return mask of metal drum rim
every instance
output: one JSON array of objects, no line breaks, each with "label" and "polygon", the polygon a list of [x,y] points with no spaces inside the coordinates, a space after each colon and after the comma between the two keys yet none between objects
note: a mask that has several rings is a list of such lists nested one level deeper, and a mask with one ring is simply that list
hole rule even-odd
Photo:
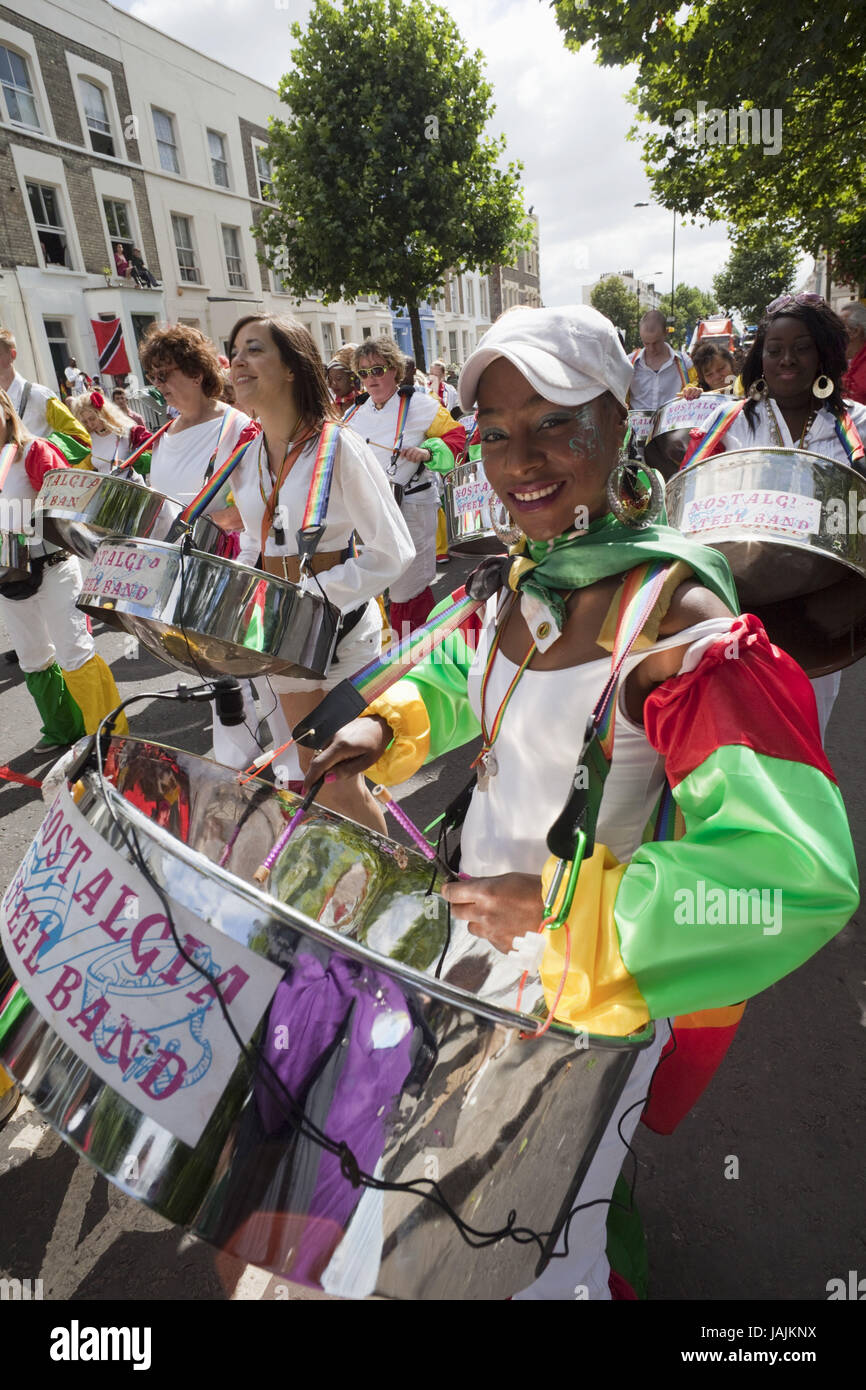
[{"label": "metal drum rim", "polygon": [[[435,979],[411,966],[396,962],[347,937],[343,936],[241,879],[182,842],[163,828],[155,824],[133,805],[108,781],[104,781],[104,793],[119,811],[160,848],[169,851],[193,870],[213,879],[260,909],[280,918],[291,928],[304,931],[330,948],[350,955],[362,963],[397,975],[398,979],[449,1004],[475,1012],[490,1022],[526,1031],[528,1024],[540,1027],[543,1020],[489,1003],[473,995]],[[198,756],[149,739],[114,736],[188,757]],[[328,814],[352,825],[357,824],[329,809]],[[96,796],[100,794],[99,780],[94,775]],[[259,777],[254,782],[267,787],[272,786]]]},{"label": "metal drum rim", "polygon": [[[301,591],[300,585],[240,561],[190,547],[183,554],[184,563],[191,561],[213,562],[222,567],[229,567],[232,572],[241,571],[253,576],[257,581],[265,580],[276,585],[285,592],[302,593],[306,597],[311,597],[335,609],[333,604],[311,588]],[[102,538],[93,557],[89,563],[93,564],[99,549],[108,544],[155,547],[179,556],[182,538],[174,542],[121,534],[107,535]]]},{"label": "metal drum rim", "polygon": [[727,450],[702,460],[694,461],[679,469],[668,481],[666,488],[671,487],[676,481],[695,470],[708,464],[722,464],[731,459],[741,459],[744,454],[777,455],[781,454],[794,455],[799,459],[817,459],[824,463],[828,462],[850,473],[866,485],[866,479],[862,473],[836,458],[821,454],[816,451],[799,449],[793,446],[768,446],[756,445],[747,449]]}]

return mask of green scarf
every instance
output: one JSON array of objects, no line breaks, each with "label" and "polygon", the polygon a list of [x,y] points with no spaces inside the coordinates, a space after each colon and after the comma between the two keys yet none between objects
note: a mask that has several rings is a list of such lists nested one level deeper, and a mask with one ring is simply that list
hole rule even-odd
[{"label": "green scarf", "polygon": [[527,592],[547,605],[561,632],[567,614],[562,593],[589,586],[612,575],[624,573],[645,562],[670,558],[684,561],[703,585],[724,602],[735,614],[739,613],[739,603],[733,578],[727,560],[723,554],[664,524],[635,528],[626,526],[609,513],[592,522],[585,532],[548,541],[536,541],[526,538],[511,550],[506,570],[509,586],[519,592]]}]

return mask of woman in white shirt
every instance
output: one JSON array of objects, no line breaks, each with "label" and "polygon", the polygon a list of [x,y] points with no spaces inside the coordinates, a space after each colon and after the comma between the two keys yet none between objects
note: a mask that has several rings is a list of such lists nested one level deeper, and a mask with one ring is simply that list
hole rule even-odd
[{"label": "woman in white shirt", "polygon": [[[719,452],[772,446],[806,450],[866,472],[858,445],[866,440],[866,407],[842,398],[842,378],[846,370],[846,331],[841,321],[820,296],[808,293],[795,296],[785,295],[771,303],[743,366],[742,379],[747,399],[721,438]],[[813,679],[822,738],[841,683],[840,671]]]},{"label": "woman in white shirt", "polygon": [[150,432],[144,427],[139,426],[119,408],[106,400],[99,391],[94,390],[70,398],[67,402],[68,409],[90,434],[91,444],[90,468],[99,473],[108,473],[119,466],[146,441]]},{"label": "woman in white shirt", "polygon": [[[229,346],[232,381],[239,404],[257,417],[263,431],[232,476],[232,493],[244,525],[239,559],[254,565],[260,553],[266,570],[296,583],[300,573],[297,534],[302,525],[323,426],[336,417],[321,358],[311,336],[301,323],[288,317],[247,316],[234,325]],[[381,651],[381,614],[375,597],[394,582],[410,564],[415,554],[411,539],[381,469],[370,450],[352,430],[340,427],[323,530],[312,562],[313,584],[342,614],[342,632],[330,670],[320,681],[271,677],[291,727],[318,705],[325,691],[364,666]],[[323,804],[381,832],[386,829],[383,815],[360,776],[324,789],[317,798]],[[305,772],[312,755],[299,748],[302,767]],[[359,554],[353,553],[355,531],[362,546]]]},{"label": "woman in white shirt", "polygon": [[[258,429],[245,413],[219,399],[225,381],[214,345],[198,330],[188,325],[153,325],[140,346],[140,358],[145,375],[162,393],[168,406],[177,412],[168,430],[155,441],[148,482],[154,489],[187,505],[198,495],[208,478],[223,465],[245,432],[252,438]],[[246,767],[262,750],[251,686],[247,681],[242,682],[245,724],[226,728],[214,715],[213,730],[214,758],[230,767]],[[236,558],[239,552],[237,536],[241,520],[229,505],[230,482],[209,506],[206,514],[225,530],[224,547],[218,552],[226,558]],[[277,695],[269,694],[272,707],[277,705]],[[267,718],[275,712],[269,708]]]}]

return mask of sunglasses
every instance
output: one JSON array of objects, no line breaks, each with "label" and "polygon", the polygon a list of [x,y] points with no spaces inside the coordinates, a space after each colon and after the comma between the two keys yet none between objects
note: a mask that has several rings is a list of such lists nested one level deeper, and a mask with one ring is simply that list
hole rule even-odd
[{"label": "sunglasses", "polygon": [[174,372],[179,369],[175,366],[168,369],[154,371],[149,374],[149,379],[152,384],[159,385],[164,384]]},{"label": "sunglasses", "polygon": [[766,313],[771,314],[788,307],[795,305],[804,306],[817,306],[825,303],[823,296],[812,292],[807,292],[796,295],[786,294],[780,296],[767,305]]},{"label": "sunglasses", "polygon": [[359,368],[356,374],[363,380],[370,376],[380,378],[390,369],[384,366],[375,366],[369,369]]}]

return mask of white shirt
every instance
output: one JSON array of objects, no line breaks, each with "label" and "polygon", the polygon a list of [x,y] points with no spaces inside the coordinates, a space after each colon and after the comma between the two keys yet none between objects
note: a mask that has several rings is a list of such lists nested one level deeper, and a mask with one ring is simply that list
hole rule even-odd
[{"label": "white shirt", "polygon": [[[57,393],[49,388],[37,383],[31,383],[31,388],[26,409],[23,416],[22,421],[29,433],[37,437],[46,437],[51,431],[46,418],[46,408],[48,401],[57,398]],[[18,414],[22,414],[19,409],[25,386],[25,379],[16,370],[8,394]]]},{"label": "white shirt", "polygon": [[[682,389],[684,384],[681,368],[683,364],[681,355],[674,353],[669,344],[664,344],[669,359],[656,371],[645,363],[645,348],[641,348],[633,360],[634,376],[629,392],[628,409],[655,411],[663,404],[677,396]],[[687,377],[692,365],[690,358],[684,355],[685,359],[684,369]]]},{"label": "white shirt", "polygon": [[[217,453],[215,469],[219,468],[231,452],[241,432],[250,422],[249,418],[234,407],[226,406],[224,412],[216,418],[174,433],[170,431],[160,437],[153,448],[151,468],[148,481],[152,488],[186,505],[197,496],[205,482],[205,473],[216,449]],[[224,497],[217,497],[211,504],[209,510],[218,509],[226,505]],[[228,480],[231,487],[235,475]]]},{"label": "white shirt", "polygon": [[[348,422],[348,427],[366,441],[387,480],[405,487],[414,476],[414,488],[430,481],[434,477],[428,469],[413,462],[404,458],[397,460],[394,473],[390,471],[391,454],[395,446],[400,402],[403,398],[396,391],[381,409],[377,409],[369,397]],[[409,397],[410,405],[402,440],[402,447],[420,447],[428,436],[428,430],[441,409],[439,401],[422,393],[416,392]],[[438,506],[438,494],[434,486],[428,491],[433,505]]]},{"label": "white shirt", "polygon": [[[473,878],[520,872],[540,876],[549,855],[545,836],[568,799],[587,722],[611,673],[610,655],[597,660],[555,671],[525,671],[514,690],[494,746],[498,768],[484,790],[474,789],[461,835],[461,870]],[[643,833],[664,783],[664,761],[648,741],[643,726],[632,723],[623,705],[626,676],[647,655],[673,647],[686,646],[730,629],[731,617],[707,620],[657,642],[652,648],[629,655],[620,679],[613,759],[605,784],[595,841],[608,846],[621,862],[629,859],[643,839]],[[483,997],[513,1004],[513,991],[523,967],[491,950],[492,969],[484,982]],[[468,679],[468,694],[473,710],[479,716],[481,685],[494,625],[497,600],[493,597],[485,609],[485,623]],[[485,721],[489,730],[518,667],[499,652],[495,655],[486,690]],[[455,917],[452,943],[442,977],[459,957],[478,954],[481,945]]]},{"label": "white shirt", "polygon": [[[344,613],[381,593],[408,568],[415,554],[409,533],[381,469],[370,451],[349,427],[340,429],[324,532],[317,548],[321,552],[342,551],[356,531],[362,546],[361,553],[316,576],[328,599]],[[263,436],[249,448],[231,478],[232,495],[244,521],[238,560],[253,566],[261,550],[262,525],[273,485]],[[298,555],[296,534],[302,522],[318,447],[318,436],[306,444],[281,486],[278,501],[284,520],[284,544],[278,545],[271,528],[266,538],[266,555]]]},{"label": "white shirt", "polygon": [[[753,432],[744,413],[738,414],[720,441],[726,451],[780,445],[772,426],[769,410],[773,412],[783,447],[796,448],[800,442],[793,439],[783,415],[775,402],[761,400],[756,403]],[[819,409],[802,447],[807,451],[816,453],[845,464],[849,463],[848,455],[836,432],[834,415],[825,405]],[[861,438],[866,446],[866,406],[846,400],[845,405]],[[862,463],[857,471],[864,471]]]},{"label": "white shirt", "polygon": [[129,436],[118,436],[112,432],[102,435],[94,431],[91,435],[91,461],[93,470],[100,473],[108,473],[124,461],[132,451]]},{"label": "white shirt", "polygon": [[[441,403],[449,414],[458,403],[458,391],[446,381],[443,381],[442,386],[444,394],[444,399]],[[435,378],[431,378],[428,388],[429,392],[435,399],[439,400],[439,383]]]}]

